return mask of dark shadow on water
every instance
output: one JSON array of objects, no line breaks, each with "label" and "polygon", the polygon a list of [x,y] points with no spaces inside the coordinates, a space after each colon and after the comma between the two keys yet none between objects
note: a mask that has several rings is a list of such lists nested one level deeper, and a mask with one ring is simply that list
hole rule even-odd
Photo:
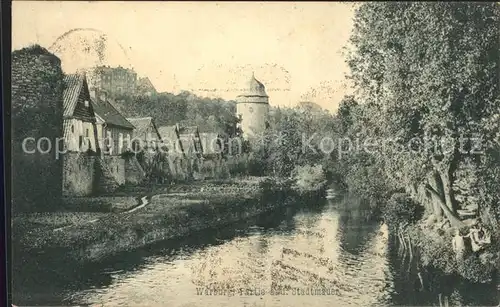
[{"label": "dark shadow on water", "polygon": [[431,268],[425,269],[420,266],[418,250],[413,250],[411,260],[408,253],[401,253],[398,242],[391,240],[389,244],[389,259],[391,271],[394,281],[394,290],[391,294],[391,301],[396,305],[429,306],[439,306],[439,296],[441,295],[443,305],[446,296],[448,298],[449,306],[497,306],[499,298],[496,286],[492,284],[473,284],[457,276],[446,275],[441,272]]},{"label": "dark shadow on water", "polygon": [[338,201],[337,210],[340,216],[338,238],[342,250],[353,255],[360,255],[367,247],[368,242],[376,235],[376,231],[380,226],[378,222],[374,220],[369,207],[367,204],[350,195],[346,194]]},{"label": "dark shadow on water", "polygon": [[294,218],[297,213],[306,211],[319,212],[323,211],[324,204],[322,202],[305,207],[305,203],[288,204],[273,211],[242,221],[219,228],[208,229],[193,233],[186,237],[159,242],[142,248],[117,254],[97,263],[81,264],[63,257],[65,251],[54,251],[49,254],[32,255],[34,254],[17,257],[13,264],[13,296],[15,304],[24,305],[54,305],[75,304],[79,303],[65,299],[69,294],[92,288],[103,288],[109,286],[113,281],[112,277],[108,272],[125,271],[137,271],[146,265],[146,258],[154,256],[161,256],[167,259],[174,259],[179,256],[189,256],[195,251],[222,244],[237,237],[245,237],[258,233],[276,233],[284,234],[291,233],[295,228]]}]

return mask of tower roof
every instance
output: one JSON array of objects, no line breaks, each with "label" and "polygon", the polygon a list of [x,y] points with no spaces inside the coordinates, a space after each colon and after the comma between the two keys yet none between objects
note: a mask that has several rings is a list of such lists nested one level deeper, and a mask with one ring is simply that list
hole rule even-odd
[{"label": "tower roof", "polygon": [[251,77],[244,87],[243,90],[242,94],[238,96],[255,97],[268,97],[268,96],[265,90],[265,86],[259,81],[256,79],[254,74],[253,72]]}]

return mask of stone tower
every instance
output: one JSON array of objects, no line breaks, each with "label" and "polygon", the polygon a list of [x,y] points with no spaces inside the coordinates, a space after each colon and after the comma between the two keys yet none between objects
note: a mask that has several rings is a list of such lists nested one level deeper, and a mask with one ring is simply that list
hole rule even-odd
[{"label": "stone tower", "polygon": [[36,45],[12,52],[12,192],[13,212],[53,209],[59,205],[62,193],[62,157],[58,157],[55,153],[56,145],[62,150],[62,142],[56,143],[58,138],[63,138],[63,95],[64,85],[60,59],[45,49]]},{"label": "stone tower", "polygon": [[268,122],[269,106],[269,96],[266,94],[265,87],[262,83],[255,78],[254,73],[243,88],[242,94],[238,95],[236,99],[237,105],[237,115],[242,117],[240,125],[245,139],[249,140],[261,134],[265,131]]}]

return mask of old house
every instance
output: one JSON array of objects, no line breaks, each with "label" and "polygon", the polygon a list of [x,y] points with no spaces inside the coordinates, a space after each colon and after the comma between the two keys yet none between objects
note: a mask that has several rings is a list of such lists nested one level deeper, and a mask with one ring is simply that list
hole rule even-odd
[{"label": "old house", "polygon": [[80,151],[85,152],[87,151],[98,152],[99,146],[97,136],[96,120],[92,104],[85,74],[78,73],[66,75],[64,79],[65,88],[63,94],[63,129],[65,142],[67,150],[71,152],[75,152]]},{"label": "old house", "polygon": [[203,153],[203,149],[198,128],[197,126],[182,127],[177,125],[179,135],[179,139],[182,145],[183,150],[185,154],[191,157],[195,157],[199,159],[201,158]]},{"label": "old house", "polygon": [[195,172],[198,173],[201,169],[203,149],[198,128],[194,126],[190,127],[182,127],[178,124],[171,126],[165,126],[158,129],[162,139],[162,144],[169,149],[168,150],[170,162],[170,166],[172,173],[185,178],[191,178]]},{"label": "old house", "polygon": [[134,154],[142,168],[145,172],[148,179],[151,181],[163,182],[170,177],[170,167],[167,162],[167,150],[163,151],[158,150],[161,145],[161,138],[153,118],[151,117],[145,117],[141,118],[128,118],[126,119],[135,126],[131,142],[131,153]]},{"label": "old house", "polygon": [[186,156],[182,147],[181,141],[180,143],[178,125],[172,126],[163,126],[158,128],[158,131],[162,140],[162,149],[168,152],[168,167],[173,178],[176,179],[183,179],[187,177],[185,171],[186,160]]},{"label": "old house", "polygon": [[116,109],[104,91],[94,91],[92,103],[93,108],[96,115],[97,132],[97,136],[101,143],[102,152],[106,155],[119,155],[125,152],[130,144],[135,127]]},{"label": "old house", "polygon": [[132,135],[132,139],[131,143],[132,149],[135,152],[142,150],[156,151],[157,146],[161,143],[161,136],[152,117],[145,117],[141,118],[126,118],[135,128]]},{"label": "old house", "polygon": [[224,156],[224,146],[225,140],[220,134],[211,132],[213,133],[199,133],[200,140],[202,148],[202,152],[201,169],[200,173],[203,178],[214,178],[221,173],[222,166],[223,162],[222,159]]},{"label": "old house", "polygon": [[224,139],[220,134],[212,132],[208,133],[199,133],[200,143],[201,141],[202,153],[204,158],[210,158],[213,156],[218,156],[222,155]]},{"label": "old house", "polygon": [[99,168],[100,172],[99,181],[97,185],[100,192],[107,193],[114,191],[116,188],[128,182],[133,183],[138,183],[144,178],[145,173],[135,157],[125,157],[123,155],[131,145],[132,134],[135,128],[113,105],[111,99],[109,99],[104,91],[94,91],[92,103],[96,117],[97,135],[102,148]]},{"label": "old house", "polygon": [[63,118],[64,122],[63,131],[67,151],[63,158],[63,196],[85,196],[93,194],[96,189],[96,182],[98,174],[96,171],[96,158],[94,154],[100,153],[100,149],[97,134],[96,120],[94,110],[92,105],[86,77],[83,73],[65,75],[64,81],[63,104]]}]

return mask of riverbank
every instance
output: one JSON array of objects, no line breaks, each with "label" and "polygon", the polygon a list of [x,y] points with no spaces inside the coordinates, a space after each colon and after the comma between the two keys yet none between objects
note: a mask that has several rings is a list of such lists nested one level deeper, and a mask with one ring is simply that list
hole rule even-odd
[{"label": "riverbank", "polygon": [[117,253],[141,247],[160,241],[185,236],[192,232],[214,227],[219,227],[270,211],[296,200],[298,194],[279,184],[266,181],[259,179],[218,182],[205,182],[195,183],[181,187],[157,187],[151,191],[147,205],[135,211],[88,212],[75,212],[53,213],[51,220],[50,213],[45,213],[47,223],[43,226],[43,219],[39,219],[36,228],[33,224],[36,217],[27,218],[22,216],[13,219],[13,245],[15,252],[33,254],[52,254],[55,250],[65,257],[82,262],[95,261]]},{"label": "riverbank", "polygon": [[456,251],[453,248],[453,237],[456,229],[451,227],[447,228],[435,224],[429,223],[424,219],[417,223],[407,227],[406,232],[408,240],[406,243],[412,245],[412,248],[418,248],[421,264],[424,267],[430,268],[441,271],[444,274],[452,276],[458,276],[474,283],[493,283],[497,282],[496,275],[500,267],[500,258],[497,246],[491,245],[483,250],[476,252],[467,249],[462,256],[458,256]]}]

